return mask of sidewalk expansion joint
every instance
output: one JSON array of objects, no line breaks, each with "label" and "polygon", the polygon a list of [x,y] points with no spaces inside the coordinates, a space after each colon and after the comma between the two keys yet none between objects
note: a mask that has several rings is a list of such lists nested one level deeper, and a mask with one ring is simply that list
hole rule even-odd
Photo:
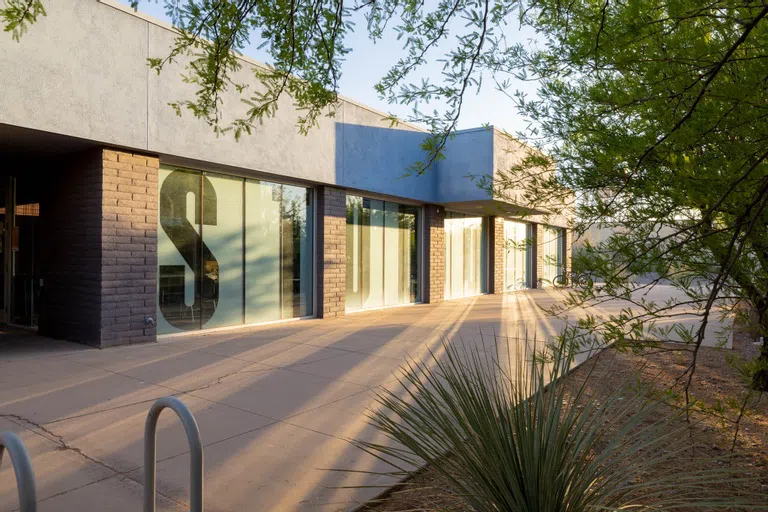
[{"label": "sidewalk expansion joint", "polygon": [[[5,418],[32,432],[57,444],[56,451],[66,451],[71,452],[90,462],[110,471],[114,474],[107,478],[118,476],[133,481],[143,487],[143,482],[131,477],[129,473],[141,468],[142,466],[125,471],[120,470],[98,459],[87,454],[80,448],[70,445],[61,435],[57,434],[42,424],[16,414],[6,413],[1,413],[0,418]],[[187,504],[158,491],[157,494],[181,506],[186,506]],[[75,490],[75,488],[52,495],[41,500],[41,502],[59,495]],[[100,479],[92,483],[96,483],[105,479]]]}]

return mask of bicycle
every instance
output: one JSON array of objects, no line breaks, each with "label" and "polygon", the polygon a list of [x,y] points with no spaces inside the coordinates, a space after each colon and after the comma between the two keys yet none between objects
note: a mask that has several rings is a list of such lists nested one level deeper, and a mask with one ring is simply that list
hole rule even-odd
[{"label": "bicycle", "polygon": [[574,272],[563,273],[556,276],[553,280],[553,285],[556,287],[564,287],[568,286],[569,282],[574,286],[582,288],[591,288],[593,285],[593,279],[587,274],[581,274]]}]

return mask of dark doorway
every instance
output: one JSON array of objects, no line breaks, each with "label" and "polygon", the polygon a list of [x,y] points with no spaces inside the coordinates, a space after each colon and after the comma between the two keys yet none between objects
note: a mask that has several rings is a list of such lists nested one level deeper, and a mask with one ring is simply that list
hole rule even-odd
[{"label": "dark doorway", "polygon": [[101,319],[100,312],[101,190],[101,147],[93,142],[24,128],[0,124],[0,262],[1,310],[0,323],[9,326],[4,331],[36,330],[44,336],[88,343],[98,343]]},{"label": "dark doorway", "polygon": [[40,187],[28,177],[11,178],[10,188],[13,195],[13,214],[9,216],[10,233],[11,237],[10,255],[10,324],[28,327],[38,327],[41,302],[40,297],[41,284],[40,255]]},{"label": "dark doorway", "polygon": [[39,230],[40,207],[39,188],[33,181],[27,178],[5,175],[0,175],[0,206],[1,224],[0,249],[2,253],[3,321],[8,324],[35,329],[39,325],[41,277],[40,272]]}]

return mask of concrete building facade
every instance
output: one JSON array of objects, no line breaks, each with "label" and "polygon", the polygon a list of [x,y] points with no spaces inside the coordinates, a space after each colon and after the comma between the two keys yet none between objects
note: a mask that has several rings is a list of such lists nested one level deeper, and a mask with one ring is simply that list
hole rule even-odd
[{"label": "concrete building facade", "polygon": [[[342,98],[333,117],[323,117],[309,135],[299,135],[290,98],[283,98],[275,117],[238,142],[228,136],[216,136],[208,125],[190,115],[177,116],[168,103],[194,95],[194,88],[179,78],[184,62],[175,63],[159,75],[147,69],[147,58],[162,55],[174,40],[172,28],[108,0],[56,1],[19,43],[0,37],[0,63],[5,71],[0,78],[0,192],[3,323],[38,329],[41,334],[103,347],[156,340],[158,336],[308,317],[338,317],[357,310],[435,302],[484,293],[501,293],[546,285],[570,267],[570,235],[567,218],[524,207],[522,195],[508,190],[503,201],[467,179],[467,175],[494,177],[520,159],[526,148],[491,127],[461,131],[447,144],[445,156],[423,175],[403,177],[406,167],[423,158],[419,144],[427,134],[411,124],[391,127],[383,114]],[[225,118],[236,119],[245,109],[234,91],[223,98]],[[247,81],[254,62],[243,59],[242,80]]]}]

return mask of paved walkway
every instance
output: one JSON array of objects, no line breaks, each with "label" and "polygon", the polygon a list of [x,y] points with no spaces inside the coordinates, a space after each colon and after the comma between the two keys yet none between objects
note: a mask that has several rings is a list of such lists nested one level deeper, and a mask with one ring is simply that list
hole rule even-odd
[{"label": "paved walkway", "polygon": [[[535,307],[557,301],[557,291],[533,290],[504,296],[492,295],[443,303],[356,313],[341,319],[295,321],[257,328],[171,338],[155,344],[98,350],[74,344],[31,337],[0,347],[0,430],[20,433],[34,460],[40,511],[141,511],[144,421],[150,404],[159,397],[173,394],[184,401],[196,415],[205,447],[205,495],[207,511],[346,510],[375,494],[374,490],[342,489],[338,486],[391,483],[358,474],[331,472],[327,468],[363,470],[383,469],[382,464],[351,446],[345,438],[376,439],[378,435],[361,414],[372,402],[372,387],[394,387],[394,374],[407,355],[422,356],[428,347],[437,347],[441,334],[488,349],[494,344],[491,335],[482,340],[480,333],[516,336],[526,327],[540,337],[557,333],[560,326]],[[158,432],[158,510],[187,510],[189,462],[183,430],[171,411],[161,417]],[[0,473],[0,511],[17,508],[13,473],[7,462]]]}]

